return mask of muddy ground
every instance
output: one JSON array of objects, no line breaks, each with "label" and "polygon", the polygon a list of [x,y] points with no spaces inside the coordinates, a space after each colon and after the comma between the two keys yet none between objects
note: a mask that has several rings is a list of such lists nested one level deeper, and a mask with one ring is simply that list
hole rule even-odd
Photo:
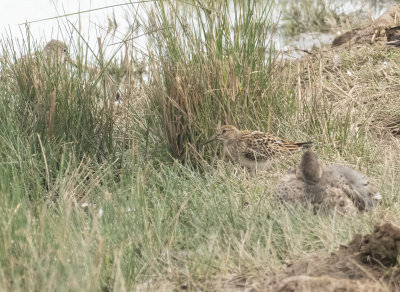
[{"label": "muddy ground", "polygon": [[254,290],[287,292],[296,291],[392,291],[400,291],[400,267],[397,260],[398,259],[400,244],[400,227],[396,226],[389,222],[375,225],[375,231],[371,234],[363,235],[357,234],[349,244],[343,245],[336,251],[330,254],[322,253],[315,254],[288,267],[266,281],[264,286]]},{"label": "muddy ground", "polygon": [[331,253],[322,252],[313,254],[296,262],[272,275],[264,275],[262,281],[259,276],[252,278],[229,276],[222,280],[214,291],[239,291],[254,292],[258,291],[275,292],[362,292],[400,291],[400,266],[398,262],[400,243],[400,227],[388,222],[377,224],[373,233],[365,235],[356,234],[352,240],[346,245],[341,245],[338,250]]}]

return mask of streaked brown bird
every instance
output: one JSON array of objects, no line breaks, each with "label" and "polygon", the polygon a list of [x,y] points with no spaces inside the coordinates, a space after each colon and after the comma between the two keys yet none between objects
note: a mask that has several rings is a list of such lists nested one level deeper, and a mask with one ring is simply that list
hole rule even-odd
[{"label": "streaked brown bird", "polygon": [[57,40],[52,39],[54,40],[49,41],[46,45],[42,51],[43,56],[49,59],[53,62],[58,62],[60,63],[64,61],[67,56],[68,58],[68,48],[64,42]]},{"label": "streaked brown bird", "polygon": [[224,125],[218,129],[216,133],[207,141],[203,145],[207,144],[213,141],[218,140],[222,141],[224,145],[223,152],[224,156],[237,163],[250,169],[261,170],[265,169],[271,159],[276,158],[302,150],[304,148],[309,148],[312,142],[304,142],[298,143],[285,140],[281,138],[275,137],[263,132],[247,130],[242,131],[231,125]]}]

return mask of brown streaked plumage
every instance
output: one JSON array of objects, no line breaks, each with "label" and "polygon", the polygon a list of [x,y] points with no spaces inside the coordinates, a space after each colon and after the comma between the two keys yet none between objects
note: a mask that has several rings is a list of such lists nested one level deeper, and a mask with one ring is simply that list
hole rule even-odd
[{"label": "brown streaked plumage", "polygon": [[304,148],[308,148],[311,142],[296,143],[272,136],[264,132],[247,130],[241,131],[234,126],[230,125],[224,125],[217,130],[216,134],[202,145],[206,144],[216,140],[221,140],[224,144],[224,155],[243,166],[253,169],[262,169],[265,167],[268,160],[284,155],[299,151]]}]

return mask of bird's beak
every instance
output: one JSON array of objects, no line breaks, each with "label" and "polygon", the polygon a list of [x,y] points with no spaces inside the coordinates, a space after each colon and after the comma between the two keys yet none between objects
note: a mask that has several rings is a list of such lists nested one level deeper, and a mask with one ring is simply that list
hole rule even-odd
[{"label": "bird's beak", "polygon": [[218,136],[217,135],[213,135],[210,139],[205,142],[200,145],[203,146],[218,139]]}]

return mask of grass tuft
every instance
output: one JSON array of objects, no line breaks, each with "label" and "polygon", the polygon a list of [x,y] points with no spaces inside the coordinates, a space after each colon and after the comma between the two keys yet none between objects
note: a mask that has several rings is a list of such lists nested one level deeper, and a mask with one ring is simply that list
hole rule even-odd
[{"label": "grass tuft", "polygon": [[[198,5],[191,9],[186,6],[176,6],[167,2],[160,2],[151,14],[150,25],[157,29],[157,33],[151,36],[151,42],[155,44],[150,59],[152,69],[153,79],[149,89],[152,112],[157,115],[162,126],[158,135],[165,141],[168,150],[174,158],[196,162],[200,150],[197,145],[215,130],[216,125],[228,123],[239,124],[243,126],[266,123],[270,114],[278,103],[278,93],[272,90],[270,74],[272,69],[273,52],[274,48],[270,33],[271,24],[269,20],[271,3],[261,4],[250,1],[223,1],[216,4]],[[187,8],[193,15],[191,20],[185,16]],[[262,121],[256,118],[263,115]],[[234,14],[230,13],[234,8]]]}]

